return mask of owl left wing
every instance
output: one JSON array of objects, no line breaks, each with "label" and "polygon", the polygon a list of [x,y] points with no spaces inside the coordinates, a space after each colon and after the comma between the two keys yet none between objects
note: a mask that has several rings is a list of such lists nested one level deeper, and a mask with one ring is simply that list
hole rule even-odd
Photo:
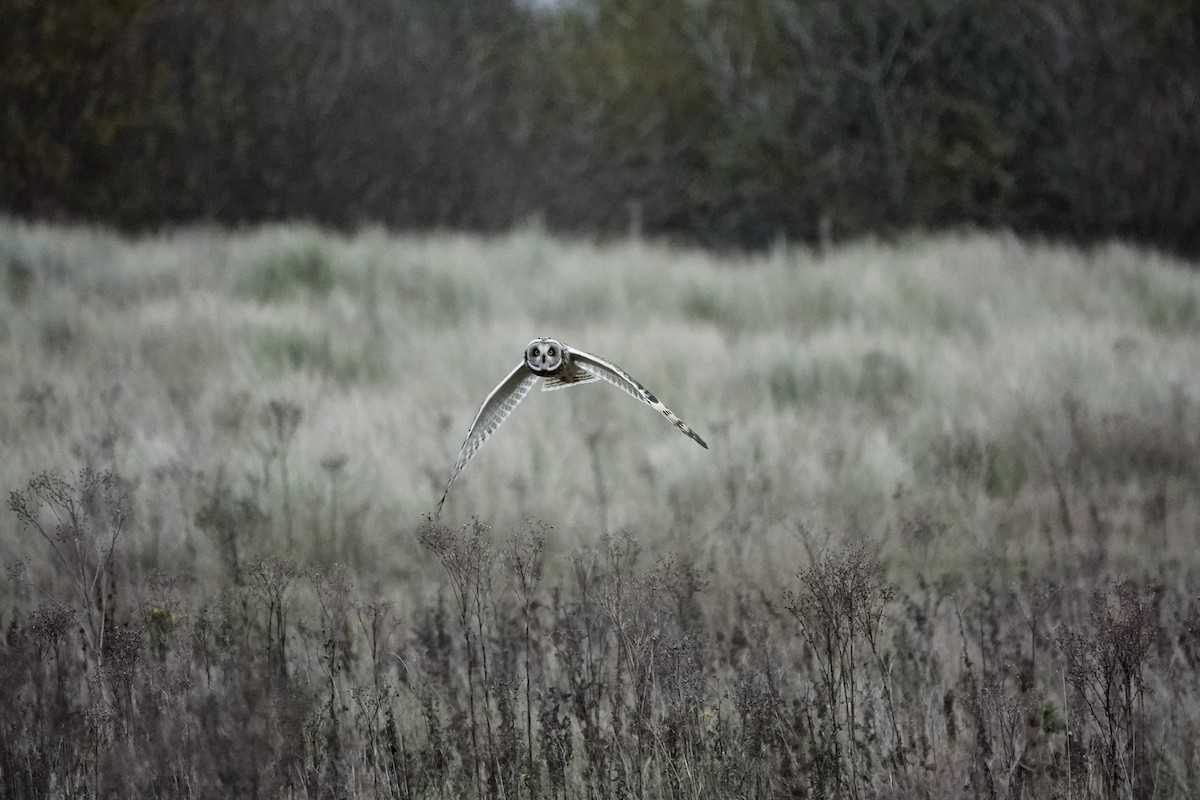
[{"label": "owl left wing", "polygon": [[612,363],[586,352],[571,348],[571,353],[574,364],[589,373],[615,386],[636,399],[649,405],[661,413],[682,432],[707,449],[708,447],[705,441],[639,382],[626,372]]},{"label": "owl left wing", "polygon": [[508,417],[539,378],[522,361],[486,398],[470,427],[434,516],[438,516],[451,486],[467,463],[479,451],[483,444]]}]

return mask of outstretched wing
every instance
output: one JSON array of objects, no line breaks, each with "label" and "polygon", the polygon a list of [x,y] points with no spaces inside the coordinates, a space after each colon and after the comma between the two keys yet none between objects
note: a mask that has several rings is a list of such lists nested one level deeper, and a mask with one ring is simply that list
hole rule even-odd
[{"label": "outstretched wing", "polygon": [[660,412],[682,432],[707,449],[705,441],[639,382],[619,367],[594,355],[571,348],[573,363],[589,373],[621,389],[637,400],[644,402]]},{"label": "outstretched wing", "polygon": [[471,425],[454,466],[443,496],[439,502],[435,516],[439,515],[449,489],[469,460],[476,454],[483,444],[508,417],[529,391],[538,378],[522,361],[486,398]]}]

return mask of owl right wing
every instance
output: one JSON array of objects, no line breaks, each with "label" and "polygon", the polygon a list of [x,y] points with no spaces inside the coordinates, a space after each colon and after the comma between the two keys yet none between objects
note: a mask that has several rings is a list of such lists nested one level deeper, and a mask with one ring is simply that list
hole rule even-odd
[{"label": "owl right wing", "polygon": [[443,496],[439,502],[435,516],[438,516],[451,486],[469,460],[475,455],[485,442],[508,417],[530,390],[538,378],[522,361],[486,398],[470,427],[452,471]]},{"label": "owl right wing", "polygon": [[679,430],[706,449],[708,449],[706,442],[653,394],[623,369],[606,360],[575,348],[571,348],[574,364],[585,371],[625,392],[635,399],[647,404],[659,412]]}]

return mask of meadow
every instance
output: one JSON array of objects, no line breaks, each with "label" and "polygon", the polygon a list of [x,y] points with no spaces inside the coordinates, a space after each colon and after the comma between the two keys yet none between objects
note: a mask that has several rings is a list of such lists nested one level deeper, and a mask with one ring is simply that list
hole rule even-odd
[{"label": "meadow", "polygon": [[[1200,279],[1196,265],[1118,243],[1087,249],[975,231],[849,242],[818,251],[781,242],[762,254],[717,253],[637,238],[563,240],[533,226],[504,235],[335,233],[298,224],[241,230],[195,227],[132,240],[107,230],[0,221],[0,484],[10,501],[1,513],[0,794],[6,797],[1029,797],[1192,798],[1200,791]],[[535,336],[554,336],[624,366],[710,443],[706,452],[610,386],[530,395],[461,474],[439,519],[431,516],[474,411]]]}]

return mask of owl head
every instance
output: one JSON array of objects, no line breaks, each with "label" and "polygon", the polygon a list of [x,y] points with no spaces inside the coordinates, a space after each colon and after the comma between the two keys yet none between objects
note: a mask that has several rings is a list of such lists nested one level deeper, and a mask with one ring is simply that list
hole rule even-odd
[{"label": "owl head", "polygon": [[539,338],[530,342],[525,351],[525,362],[531,371],[537,375],[547,375],[555,373],[563,367],[567,360],[567,351],[559,341],[549,338]]}]

